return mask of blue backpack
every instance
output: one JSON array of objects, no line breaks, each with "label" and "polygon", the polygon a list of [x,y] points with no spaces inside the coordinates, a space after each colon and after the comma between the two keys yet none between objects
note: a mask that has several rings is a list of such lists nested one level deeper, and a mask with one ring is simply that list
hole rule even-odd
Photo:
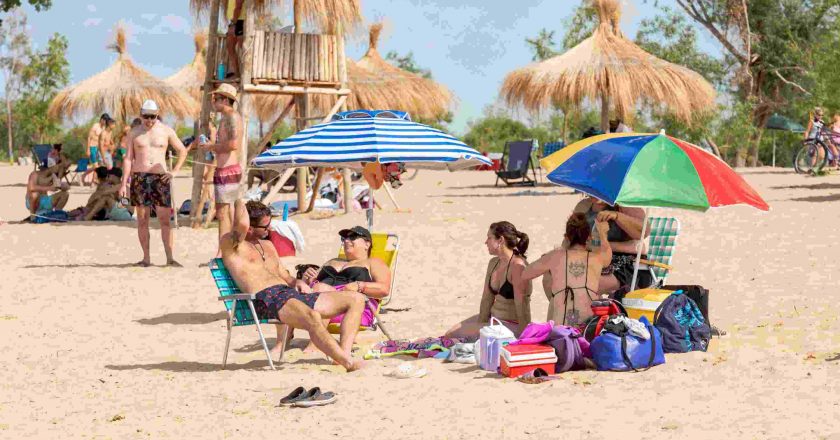
[{"label": "blue backpack", "polygon": [[679,289],[665,299],[656,310],[654,316],[654,326],[661,331],[663,348],[666,353],[683,353],[691,351],[706,351],[711,337],[711,330],[703,315],[695,302]]},{"label": "blue backpack", "polygon": [[654,366],[666,363],[663,351],[660,332],[643,316],[638,320],[647,327],[651,337],[646,340],[640,338],[625,331],[617,334],[607,328],[593,340],[590,347],[593,359],[599,371],[644,371]]}]

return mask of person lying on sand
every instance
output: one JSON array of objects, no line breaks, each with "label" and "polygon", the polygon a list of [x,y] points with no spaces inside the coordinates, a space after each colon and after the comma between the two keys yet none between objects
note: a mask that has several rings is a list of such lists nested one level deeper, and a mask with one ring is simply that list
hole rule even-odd
[{"label": "person lying on sand", "polygon": [[82,208],[71,213],[71,216],[76,220],[90,221],[95,220],[106,220],[113,211],[118,201],[118,194],[120,189],[122,174],[121,168],[113,168],[109,170],[103,166],[97,168],[95,171],[100,184],[90,196],[86,205]]},{"label": "person lying on sand", "polygon": [[[267,240],[272,215],[268,207],[257,201],[246,202],[240,199],[235,202],[233,230],[222,237],[220,243],[223,261],[241,291],[256,292],[255,308],[260,319],[277,319],[293,328],[299,328],[307,331],[313,344],[324,353],[349,371],[353,371],[361,367],[361,361],[352,359],[351,351],[365,305],[365,297],[357,292],[329,292],[313,293],[305,283],[294,278],[282,264],[271,242]],[[341,326],[339,344],[334,340],[323,325],[321,320],[330,318],[345,313]]]},{"label": "person lying on sand", "polygon": [[607,237],[609,226],[605,220],[596,220],[596,226],[602,243],[606,243],[593,252],[586,249],[590,236],[590,228],[585,215],[581,213],[572,213],[566,224],[565,241],[569,246],[550,251],[526,267],[522,272],[522,279],[529,281],[539,276],[551,275],[551,290],[546,293],[550,303],[548,320],[552,320],[556,323],[576,327],[592,315],[591,302],[599,298],[597,293],[602,269],[610,264],[612,254]]},{"label": "person lying on sand", "polygon": [[[23,222],[32,221],[38,215],[47,212],[62,209],[66,204],[69,198],[68,185],[60,182],[60,174],[63,169],[63,162],[50,167],[41,166],[38,171],[33,171],[29,176],[27,183],[25,199],[25,206],[30,214]],[[51,195],[48,193],[55,192]]]},{"label": "person lying on sand", "polygon": [[493,257],[488,263],[479,313],[457,324],[446,332],[446,337],[473,340],[478,339],[480,329],[488,324],[492,315],[517,335],[530,323],[530,305],[531,285],[530,281],[523,279],[521,275],[527,263],[525,255],[529,242],[528,236],[514,227],[511,223],[504,221],[491,224],[485,243],[488,251]]}]

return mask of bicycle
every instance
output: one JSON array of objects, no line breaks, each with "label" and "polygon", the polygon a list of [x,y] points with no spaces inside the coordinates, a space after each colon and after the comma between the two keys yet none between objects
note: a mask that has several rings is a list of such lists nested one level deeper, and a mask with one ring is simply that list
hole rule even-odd
[{"label": "bicycle", "polygon": [[829,144],[835,146],[831,139],[832,133],[824,127],[820,127],[814,138],[810,138],[803,141],[803,146],[794,156],[794,168],[796,173],[815,175],[819,174],[822,170],[830,161],[835,162],[838,158],[833,154]]}]

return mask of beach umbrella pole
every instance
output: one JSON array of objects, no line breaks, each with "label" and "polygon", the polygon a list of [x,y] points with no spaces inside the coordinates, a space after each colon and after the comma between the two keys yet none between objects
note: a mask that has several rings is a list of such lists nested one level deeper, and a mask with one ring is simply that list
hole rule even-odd
[{"label": "beach umbrella pole", "polygon": [[776,135],[774,132],[773,137],[773,141],[772,160],[772,167],[774,167],[775,169],[776,163]]},{"label": "beach umbrella pole", "polygon": [[635,290],[636,286],[637,278],[639,267],[639,262],[644,244],[645,235],[648,217],[647,211],[645,211],[645,215],[643,220],[643,224],[640,237],[639,243],[637,243],[637,253],[636,258],[634,264],[634,271],[631,283],[630,290],[631,291]]}]

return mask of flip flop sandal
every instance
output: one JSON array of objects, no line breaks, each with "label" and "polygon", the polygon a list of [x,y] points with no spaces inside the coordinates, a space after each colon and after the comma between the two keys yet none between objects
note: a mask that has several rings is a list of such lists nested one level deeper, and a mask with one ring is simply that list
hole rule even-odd
[{"label": "flip flop sandal", "polygon": [[302,387],[298,387],[285,397],[280,400],[279,405],[282,406],[291,406],[302,398],[307,395],[306,389]]},{"label": "flip flop sandal", "polygon": [[301,407],[305,408],[309,407],[322,406],[334,403],[337,399],[337,395],[332,392],[319,393],[319,394],[309,399],[302,400],[298,401],[293,404],[294,407]]}]

